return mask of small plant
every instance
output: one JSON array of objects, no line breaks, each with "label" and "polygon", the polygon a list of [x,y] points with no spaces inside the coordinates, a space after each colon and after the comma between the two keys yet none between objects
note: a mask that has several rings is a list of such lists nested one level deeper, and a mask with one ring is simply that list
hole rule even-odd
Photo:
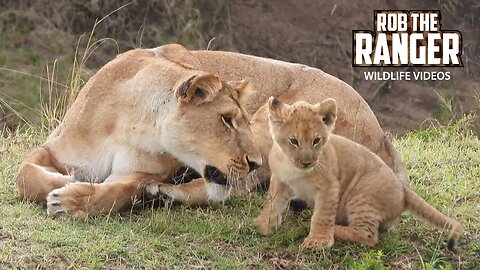
[{"label": "small plant", "polygon": [[456,116],[454,109],[453,102],[453,98],[447,96],[447,95],[436,92],[436,93],[438,97],[438,102],[439,102],[437,111],[435,113],[436,118],[440,121],[445,123],[454,120]]},{"label": "small plant", "polygon": [[357,270],[387,270],[390,268],[386,266],[385,266],[383,260],[384,262],[384,255],[382,251],[381,250],[377,250],[377,251],[372,250],[364,253],[361,259],[350,259],[346,261],[346,265],[345,265],[348,269]]},{"label": "small plant", "polygon": [[[118,55],[119,47],[115,40],[111,38],[94,39],[94,35],[97,28],[104,20],[113,14],[124,8],[132,3],[132,1],[116,9],[94,23],[86,41],[85,49],[80,54],[80,48],[84,35],[79,38],[75,52],[69,78],[67,84],[61,84],[57,82],[57,76],[58,71],[57,60],[54,61],[51,67],[46,66],[47,80],[47,100],[44,101],[41,94],[41,108],[39,112],[41,116],[41,127],[46,133],[50,133],[61,121],[75,100],[80,90],[88,79],[89,74],[85,72],[85,67],[88,60],[95,51],[107,41],[113,42],[116,46]],[[58,85],[62,86],[63,91],[58,90]]]}]

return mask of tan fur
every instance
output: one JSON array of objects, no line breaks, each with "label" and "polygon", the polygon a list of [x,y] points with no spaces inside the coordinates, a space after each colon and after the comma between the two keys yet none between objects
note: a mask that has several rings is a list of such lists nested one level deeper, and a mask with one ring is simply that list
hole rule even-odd
[{"label": "tan fur", "polygon": [[334,242],[334,237],[339,240],[356,242],[368,246],[372,246],[378,243],[378,233],[380,229],[386,229],[395,224],[403,211],[408,210],[428,221],[439,228],[452,230],[449,239],[449,248],[453,248],[464,227],[460,223],[447,217],[431,206],[398,180],[396,175],[380,158],[365,147],[340,136],[331,133],[337,117],[336,100],[328,99],[316,105],[311,105],[304,102],[298,102],[290,106],[272,98],[269,103],[269,117],[270,131],[274,141],[269,158],[272,173],[271,184],[263,211],[254,222],[260,233],[265,234],[272,232],[280,226],[282,215],[293,196],[303,199],[314,208],[310,232],[301,246],[311,248],[330,247]]},{"label": "tan fur", "polygon": [[68,184],[49,193],[47,197],[48,204],[47,213],[50,216],[54,216],[69,215],[73,217],[83,217],[87,215],[95,216],[105,213],[116,212],[129,205],[142,200],[143,188],[144,183],[164,181],[164,177],[156,174],[133,173],[126,175],[110,175],[103,184],[82,183]]},{"label": "tan fur", "polygon": [[[60,125],[49,137],[42,147],[35,150],[23,161],[17,176],[17,184],[21,199],[47,203],[50,213],[60,213],[59,208],[72,215],[88,212],[93,203],[101,205],[101,213],[112,211],[106,207],[115,201],[117,205],[131,203],[143,188],[130,189],[122,201],[115,192],[106,193],[104,198],[84,201],[82,195],[86,186],[80,182],[93,183],[88,194],[102,194],[95,189],[104,190],[125,186],[119,183],[150,183],[153,175],[156,182],[148,189],[171,194],[183,194],[189,198],[197,198],[194,203],[206,203],[226,198],[230,190],[200,181],[196,184],[172,186],[164,183],[183,164],[192,167],[203,175],[206,164],[216,166],[223,174],[238,178],[244,177],[249,171],[248,159],[262,165],[261,155],[266,157],[272,143],[269,135],[260,130],[254,138],[248,126],[250,119],[249,114],[255,113],[267,100],[268,96],[275,95],[289,102],[308,100],[315,102],[327,97],[335,97],[345,110],[340,111],[336,132],[366,146],[376,153],[385,153],[381,156],[389,166],[401,173],[404,169],[402,162],[391,145],[385,143],[385,136],[372,112],[366,103],[350,86],[319,70],[301,65],[234,53],[205,51],[188,51],[177,43],[152,49],[136,49],[120,55],[100,69],[86,84]],[[234,130],[225,126],[221,119],[221,114],[234,116]],[[270,175],[268,166],[262,166],[261,180],[268,180]],[[47,194],[55,190],[58,198],[47,201]],[[251,85],[256,90],[249,95]],[[408,182],[406,175],[400,181]],[[62,188],[66,183],[70,183],[67,188]]]},{"label": "tan fur", "polygon": [[[60,188],[74,180],[71,177],[67,175],[65,169],[58,165],[54,157],[50,155],[49,151],[43,147],[39,147],[31,152],[26,158],[21,166],[20,172],[17,177],[16,182],[20,197],[26,200],[40,203],[44,201],[49,192],[57,188]],[[40,186],[36,180],[40,178],[44,179],[43,182]]]},{"label": "tan fur", "polygon": [[[247,93],[248,84],[244,81],[226,83],[213,74],[181,65],[162,57],[160,48],[156,50],[137,50],[121,55],[101,69],[84,87],[63,121],[49,137],[42,148],[32,151],[31,156],[22,163],[17,178],[17,185],[22,199],[46,202],[50,216],[65,213],[73,216],[94,215],[118,210],[138,199],[144,188],[140,183],[151,183],[153,178],[158,183],[167,182],[172,174],[184,163],[203,174],[206,165],[214,166],[224,174],[247,175],[250,169],[247,160],[261,165],[262,161],[248,125],[249,116],[240,103]],[[226,126],[221,118],[227,114],[235,128]],[[47,172],[48,167],[56,168],[56,174]],[[208,192],[204,193],[204,204],[208,199]]]}]

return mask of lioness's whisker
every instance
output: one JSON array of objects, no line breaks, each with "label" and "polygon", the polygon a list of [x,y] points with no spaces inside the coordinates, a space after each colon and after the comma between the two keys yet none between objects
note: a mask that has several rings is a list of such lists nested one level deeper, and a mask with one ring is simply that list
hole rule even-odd
[{"label": "lioness's whisker", "polygon": [[[249,187],[247,180],[245,183],[245,187],[248,189],[251,187],[255,187],[261,184],[260,183],[258,176],[257,171],[253,171],[249,176],[249,181],[251,184],[251,186]],[[250,193],[250,190],[249,191]]]}]

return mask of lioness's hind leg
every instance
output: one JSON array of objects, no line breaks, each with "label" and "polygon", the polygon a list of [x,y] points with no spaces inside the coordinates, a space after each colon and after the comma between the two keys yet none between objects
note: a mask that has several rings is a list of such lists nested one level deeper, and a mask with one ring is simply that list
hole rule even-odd
[{"label": "lioness's hind leg", "polygon": [[45,203],[48,193],[55,189],[60,188],[73,181],[72,177],[66,174],[66,171],[61,169],[57,163],[54,157],[50,154],[48,150],[43,147],[39,147],[30,152],[30,153],[21,165],[18,173],[16,177],[16,184],[21,200],[27,201],[31,201],[39,203]]}]

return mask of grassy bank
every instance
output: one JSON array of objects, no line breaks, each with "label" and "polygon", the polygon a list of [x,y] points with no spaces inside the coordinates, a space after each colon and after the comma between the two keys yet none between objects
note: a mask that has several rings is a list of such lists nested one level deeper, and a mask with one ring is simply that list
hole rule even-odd
[{"label": "grassy bank", "polygon": [[448,215],[458,219],[465,224],[466,229],[456,253],[448,252],[445,246],[446,232],[440,232],[408,214],[404,214],[401,223],[394,229],[382,235],[380,244],[373,249],[350,244],[337,243],[330,251],[301,251],[298,247],[308,232],[310,211],[299,214],[290,214],[288,220],[278,233],[267,237],[260,237],[252,228],[251,221],[259,212],[262,201],[261,194],[254,194],[249,198],[234,198],[224,205],[216,205],[206,208],[197,208],[177,206],[170,208],[147,209],[138,207],[129,212],[84,220],[56,220],[47,218],[45,209],[39,206],[19,202],[13,179],[19,164],[27,151],[44,140],[44,135],[30,130],[0,140],[0,269],[194,269],[262,269],[266,268],[299,269],[476,269],[480,266],[480,194],[480,140],[464,128],[465,124],[461,122],[451,127],[414,132],[394,142],[401,153],[410,172],[412,187],[430,203]]},{"label": "grassy bank", "polygon": [[26,124],[43,125],[39,112],[45,100],[54,100],[68,92],[79,90],[82,84],[103,65],[115,57],[119,52],[123,52],[136,48],[147,48],[169,43],[179,43],[193,49],[206,48],[209,41],[214,37],[219,25],[219,18],[224,10],[224,0],[202,1],[183,0],[177,1],[151,0],[145,1],[114,0],[96,1],[83,0],[72,1],[0,1],[0,131],[4,125],[12,129]]}]

